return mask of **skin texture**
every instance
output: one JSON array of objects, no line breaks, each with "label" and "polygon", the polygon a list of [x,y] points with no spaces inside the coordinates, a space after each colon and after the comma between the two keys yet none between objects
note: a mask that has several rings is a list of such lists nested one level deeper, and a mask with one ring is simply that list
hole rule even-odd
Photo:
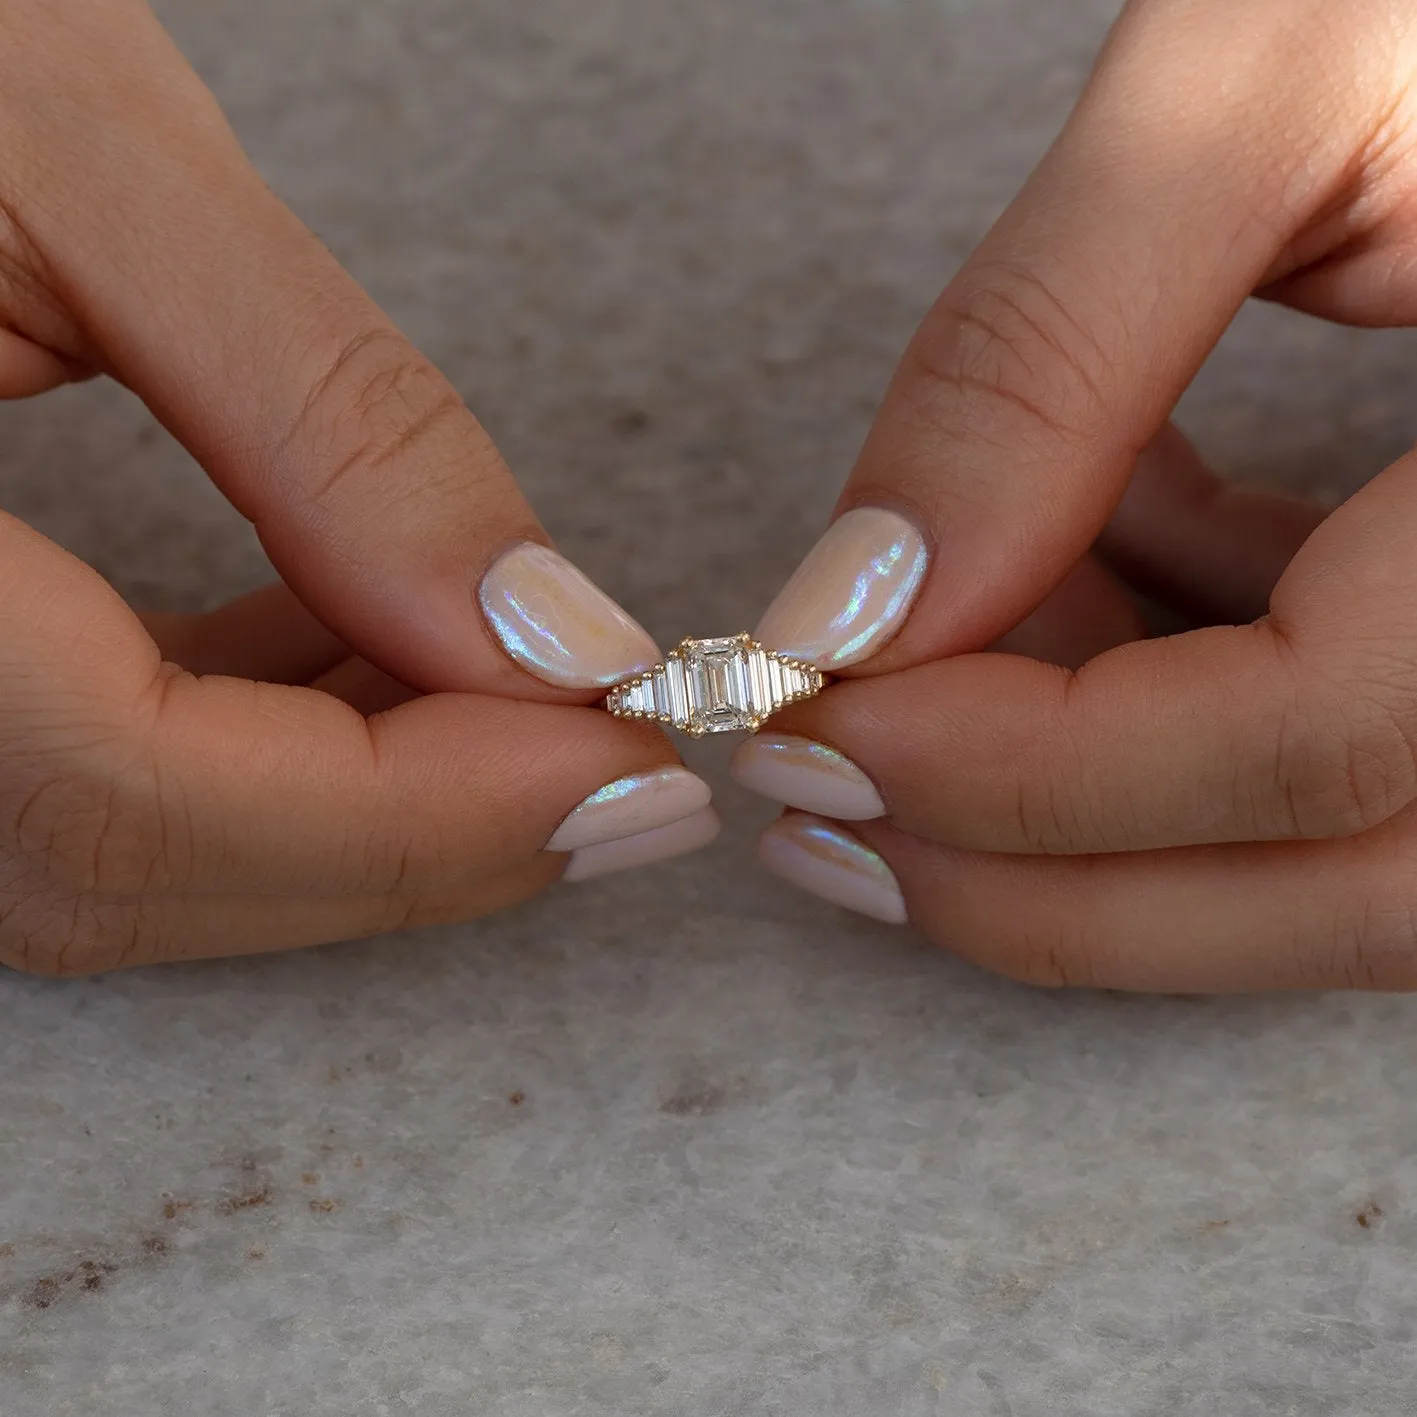
[{"label": "skin texture", "polygon": [[0,963],[59,976],[174,958],[289,947],[478,914],[525,898],[558,878],[568,858],[541,849],[568,812],[607,783],[674,762],[663,735],[593,709],[594,690],[553,687],[518,667],[495,640],[476,602],[482,574],[510,544],[547,540],[484,432],[450,387],[256,176],[212,100],[144,5],[131,0],[11,0],[0,14],[0,397],[19,398],[101,372],[135,390],[255,526],[285,582],[203,617],[139,617],[91,570],[23,524],[0,513]]},{"label": "skin texture", "polygon": [[[1417,986],[1417,454],[1407,454],[1334,512],[1222,488],[1167,420],[1176,401],[1242,302],[1254,293],[1349,325],[1417,324],[1416,15],[1396,0],[1355,7],[1332,0],[1254,0],[1239,19],[1227,0],[1134,0],[1120,18],[1065,132],[923,322],[902,362],[838,510],[880,504],[911,515],[931,546],[931,565],[915,608],[892,641],[825,694],[773,722],[845,753],[881,789],[889,816],[851,828],[890,864],[917,928],[982,965],[1030,982],[1178,991]],[[1128,582],[1191,615],[1194,631],[1146,640],[1125,595]]]},{"label": "skin texture", "polygon": [[[882,792],[888,816],[851,827],[886,863],[918,928],[983,965],[1035,983],[1180,990],[1417,985],[1417,497],[1409,455],[1334,513],[1222,490],[1165,420],[1242,300],[1256,294],[1355,325],[1417,323],[1413,15],[1399,0],[1250,0],[1239,23],[1232,0],[1137,0],[1126,9],[1064,134],[930,314],[908,350],[839,509],[881,506],[911,518],[930,548],[925,583],[900,632],[829,691],[773,724],[844,752]],[[307,943],[475,914],[531,895],[564,868],[541,848],[570,810],[606,784],[673,761],[659,733],[589,709],[595,693],[545,684],[508,658],[477,606],[477,586],[509,546],[547,540],[474,416],[253,172],[209,95],[137,0],[10,0],[0,28],[0,397],[24,397],[99,372],[124,381],[187,447],[258,530],[285,584],[200,619],[138,618],[93,572],[12,518],[0,527],[0,962],[48,974]],[[1204,622],[1192,633],[1145,641],[1128,585],[1159,595]]]}]

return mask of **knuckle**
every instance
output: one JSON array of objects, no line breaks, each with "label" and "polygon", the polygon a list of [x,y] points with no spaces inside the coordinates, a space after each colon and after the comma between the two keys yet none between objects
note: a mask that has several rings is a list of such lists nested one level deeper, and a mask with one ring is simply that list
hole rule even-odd
[{"label": "knuckle", "polygon": [[928,384],[946,388],[953,417],[970,436],[1008,443],[1011,448],[1034,439],[1043,449],[1086,439],[1093,416],[1106,401],[1101,376],[1108,363],[1097,337],[1071,313],[1068,303],[1053,291],[1038,273],[1013,266],[996,265],[983,269],[961,292],[946,291],[907,350],[908,365]]},{"label": "knuckle", "polygon": [[1077,876],[1091,872],[1090,857],[1050,863],[995,857],[989,870],[990,888],[975,898],[969,890],[953,909],[943,901],[927,902],[925,929],[942,943],[985,970],[1019,984],[1048,989],[1099,987],[1107,974],[1116,972],[1098,927],[1097,913],[1082,904],[1089,898],[1085,884],[1080,890]]},{"label": "knuckle", "polygon": [[[460,397],[435,366],[392,329],[372,326],[345,340],[314,381],[285,441],[287,450],[305,450],[298,460],[308,466],[304,499],[324,503],[351,485],[362,488],[378,481],[399,459],[416,456],[424,445],[445,431],[476,427]],[[408,492],[393,483],[389,493]]]},{"label": "knuckle", "polygon": [[158,809],[157,774],[142,737],[114,724],[75,719],[61,724],[57,718],[49,726],[53,742],[38,741],[30,731],[17,729],[0,751],[6,778],[0,796],[0,876],[39,883],[47,890],[79,896],[95,892],[119,892],[149,889],[167,867],[168,836]]},{"label": "knuckle", "polygon": [[[1298,945],[1303,973],[1317,986],[1381,991],[1410,990],[1417,987],[1417,887],[1410,865],[1404,862],[1387,887],[1348,896],[1344,905],[1334,911],[1318,955]],[[1302,939],[1308,931],[1295,931]]]},{"label": "knuckle", "polygon": [[1070,851],[1083,834],[1074,796],[1061,790],[1057,779],[1050,775],[1034,780],[1019,780],[1017,787],[1013,826],[1022,849],[1028,852],[1044,854],[1063,853]]},{"label": "knuckle", "polygon": [[1085,713],[1074,711],[1073,697],[1081,680],[1078,674],[1067,674],[1046,737],[1049,748],[1045,759],[1034,753],[1019,757],[1012,765],[1015,788],[1009,827],[1014,835],[1000,844],[1005,850],[1048,855],[1062,855],[1131,848],[1142,837],[1127,781],[1104,781],[1096,769],[1096,755],[1088,751],[1073,730],[1074,721],[1086,721]]},{"label": "knuckle", "polygon": [[159,853],[147,809],[114,782],[75,776],[44,777],[13,801],[7,835],[14,851],[32,875],[56,889],[80,893],[96,891],[141,889],[150,884]]},{"label": "knuckle", "polygon": [[14,892],[0,914],[0,965],[30,976],[54,980],[77,978],[138,962],[139,939],[128,918],[132,913],[101,906],[94,897],[42,888]]},{"label": "knuckle", "polygon": [[1060,923],[1047,922],[1027,925],[1017,929],[1008,941],[1004,951],[984,964],[988,968],[1013,982],[1032,987],[1054,989],[1092,986],[1095,982],[1089,963],[1088,943],[1078,932],[1069,930]]},{"label": "knuckle", "polygon": [[1341,838],[1365,833],[1387,821],[1417,799],[1417,755],[1410,729],[1377,697],[1351,691],[1342,705],[1323,704],[1313,709],[1296,708],[1281,726],[1274,770],[1279,834],[1310,838]]}]

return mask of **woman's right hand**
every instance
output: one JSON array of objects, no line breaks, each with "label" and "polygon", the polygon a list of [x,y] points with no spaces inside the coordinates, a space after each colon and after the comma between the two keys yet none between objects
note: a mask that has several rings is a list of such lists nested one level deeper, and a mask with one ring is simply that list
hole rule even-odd
[{"label": "woman's right hand", "polygon": [[419,697],[356,658],[278,585],[206,616],[138,618],[97,574],[22,523],[0,519],[0,911],[0,963],[44,975],[71,975],[135,964],[286,948],[471,917],[527,898],[562,877],[578,879],[695,849],[718,829],[705,784],[682,768],[657,729],[616,720],[599,708],[450,692]]}]

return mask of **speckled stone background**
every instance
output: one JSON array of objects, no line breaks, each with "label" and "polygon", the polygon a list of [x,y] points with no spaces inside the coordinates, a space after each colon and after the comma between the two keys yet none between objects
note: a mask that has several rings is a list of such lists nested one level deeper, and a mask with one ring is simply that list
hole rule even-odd
[{"label": "speckled stone background", "polygon": [[[1413,1003],[1380,997],[1205,1001],[1032,994],[787,891],[751,866],[751,829],[769,814],[725,786],[726,838],[700,858],[577,888],[478,926],[231,964],[168,968],[64,985],[0,976],[0,1411],[7,1417],[348,1417],[360,1414],[1145,1417],[1151,1414],[1409,1414],[1417,1382],[1417,1128]],[[924,308],[1057,129],[1113,9],[1099,0],[172,0],[163,13],[222,99],[265,174],[447,371],[490,427],[563,546],[665,639],[747,625],[820,527],[899,349]],[[0,496],[148,605],[200,606],[260,582],[266,567],[244,526],[130,398],[92,385],[0,411]],[[1240,475],[1332,493],[1356,485],[1417,435],[1412,338],[1334,331],[1278,311],[1248,311],[1188,399],[1184,422],[1218,463]],[[693,754],[721,783],[721,753]]]}]

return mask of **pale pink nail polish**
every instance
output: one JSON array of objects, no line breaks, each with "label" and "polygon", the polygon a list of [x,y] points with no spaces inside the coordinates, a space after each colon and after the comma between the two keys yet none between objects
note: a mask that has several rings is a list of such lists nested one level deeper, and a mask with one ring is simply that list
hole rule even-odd
[{"label": "pale pink nail polish", "polygon": [[761,733],[739,744],[729,765],[734,779],[750,791],[801,810],[843,820],[869,820],[885,815],[885,804],[870,778],[845,755],[823,744],[796,735]]},{"label": "pale pink nail polish", "polygon": [[761,836],[757,855],[764,866],[793,884],[832,903],[888,923],[899,924],[907,920],[906,904],[897,880],[884,859],[853,834],[834,823],[815,816],[792,814],[771,825]]},{"label": "pale pink nail polish", "polygon": [[691,816],[665,826],[620,839],[582,847],[573,852],[562,879],[569,882],[578,882],[690,853],[707,845],[717,837],[721,824],[712,807],[706,807]]},{"label": "pale pink nail polish", "polygon": [[555,686],[575,688],[609,687],[624,678],[652,667],[659,660],[659,651],[646,631],[570,562],[545,546],[529,542],[516,545],[502,555],[487,572],[478,590],[478,602],[488,623],[507,654],[530,673]]},{"label": "pale pink nail polish", "polygon": [[863,661],[880,650],[903,625],[924,582],[929,557],[923,535],[904,517],[883,508],[865,507],[846,512],[831,526],[788,581],[761,620],[754,637],[769,649],[793,655],[828,671]]},{"label": "pale pink nail polish", "polygon": [[712,794],[708,784],[682,766],[673,765],[621,778],[588,797],[567,816],[547,843],[546,849],[555,853],[575,850],[636,835],[688,818],[708,806]]}]

